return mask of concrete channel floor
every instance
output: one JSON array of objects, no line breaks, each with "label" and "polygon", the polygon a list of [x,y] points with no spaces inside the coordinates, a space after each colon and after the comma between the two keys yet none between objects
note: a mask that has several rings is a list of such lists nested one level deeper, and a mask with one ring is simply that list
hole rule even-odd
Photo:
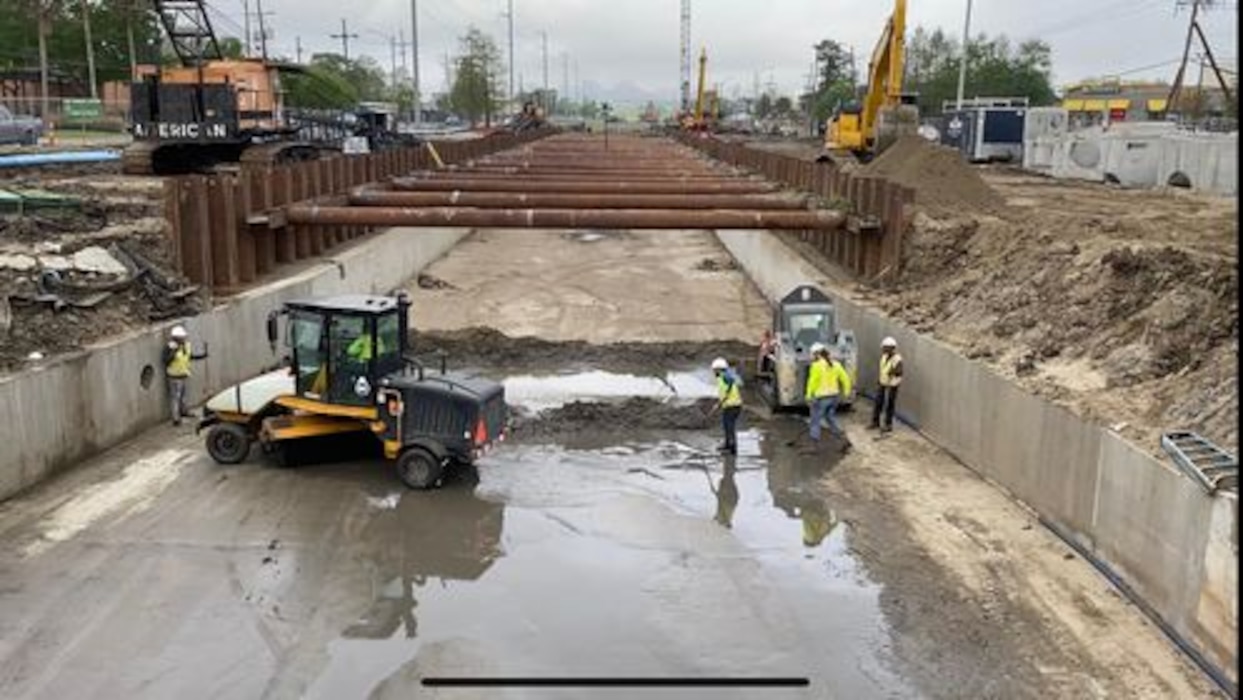
[{"label": "concrete channel floor", "polygon": [[[715,433],[694,431],[619,434],[606,428],[577,445],[508,443],[436,492],[407,492],[383,463],[361,459],[281,470],[253,460],[237,467],[217,467],[189,431],[159,428],[0,508],[0,697],[379,697],[484,698],[1201,697],[1213,694],[1207,683],[1140,614],[1020,507],[908,430],[874,442],[854,415],[845,420],[859,448],[843,459],[808,455],[788,444],[803,428],[797,417],[769,418],[748,413],[737,459],[714,455]],[[422,688],[421,678],[435,676],[804,676],[812,685],[802,690],[486,690]],[[543,290],[494,258],[516,250],[464,245],[427,271],[459,289],[421,290],[415,309],[470,308],[470,281],[506,269],[515,290],[506,314],[522,303],[523,289]],[[680,286],[678,265],[635,268],[633,240],[600,244],[594,255],[628,272],[625,296],[603,297],[624,311]],[[753,291],[738,272],[726,271],[694,282],[695,298],[712,299],[719,314],[749,333]],[[670,233],[678,247],[724,256],[707,233]],[[581,242],[543,237],[544,256],[571,259]],[[530,375],[556,375],[556,367],[531,366],[526,390],[546,406],[555,396],[530,392]],[[695,308],[667,302],[658,307],[696,322]],[[703,339],[703,325],[692,321],[683,332],[686,340]],[[496,324],[511,332],[524,322],[507,316]],[[653,373],[684,371],[692,378],[699,368],[657,367]],[[665,324],[660,337],[678,338],[677,326]],[[550,383],[571,397],[564,376]]]}]

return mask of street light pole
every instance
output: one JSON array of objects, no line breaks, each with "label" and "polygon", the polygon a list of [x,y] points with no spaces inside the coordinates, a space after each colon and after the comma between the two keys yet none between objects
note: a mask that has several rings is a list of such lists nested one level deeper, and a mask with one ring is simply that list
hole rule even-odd
[{"label": "street light pole", "polygon": [[956,109],[961,110],[963,106],[965,83],[967,64],[967,56],[971,16],[972,10],[972,0],[967,0],[961,51],[960,66],[957,86],[956,101]]}]

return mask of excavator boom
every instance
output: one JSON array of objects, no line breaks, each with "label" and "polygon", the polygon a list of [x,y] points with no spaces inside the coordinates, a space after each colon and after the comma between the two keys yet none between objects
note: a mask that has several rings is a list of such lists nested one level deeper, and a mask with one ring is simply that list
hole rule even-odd
[{"label": "excavator boom", "polygon": [[902,120],[912,121],[909,115],[899,114],[903,105],[902,81],[905,64],[905,49],[904,38],[906,22],[907,0],[895,0],[893,13],[889,16],[871,55],[868,71],[868,81],[861,105],[840,110],[827,125],[825,136],[825,153],[817,160],[868,159],[875,156],[883,146],[882,142]]}]

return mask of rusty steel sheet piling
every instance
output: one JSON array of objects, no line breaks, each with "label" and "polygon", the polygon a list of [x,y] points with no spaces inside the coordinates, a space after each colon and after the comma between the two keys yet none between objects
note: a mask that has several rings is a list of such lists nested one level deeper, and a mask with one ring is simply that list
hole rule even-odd
[{"label": "rusty steel sheet piling", "polygon": [[350,205],[376,207],[457,207],[519,209],[528,208],[572,209],[600,208],[611,209],[705,209],[790,210],[809,209],[810,196],[797,194],[756,195],[750,194],[590,194],[462,191],[446,192],[402,192],[384,191],[371,188],[358,188],[349,194]]},{"label": "rusty steel sheet piling", "polygon": [[836,210],[785,211],[622,209],[518,209],[355,207],[325,206],[298,204],[287,208],[287,220],[292,225],[322,225],[384,227],[412,227],[449,226],[495,228],[539,228],[662,229],[747,229],[834,230],[844,228],[846,216]]}]

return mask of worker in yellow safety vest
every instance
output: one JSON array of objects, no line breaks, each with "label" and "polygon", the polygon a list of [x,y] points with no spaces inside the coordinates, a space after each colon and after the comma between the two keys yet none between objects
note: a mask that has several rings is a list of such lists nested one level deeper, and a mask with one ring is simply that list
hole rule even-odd
[{"label": "worker in yellow safety vest", "polygon": [[881,342],[881,355],[879,363],[878,386],[869,429],[878,429],[884,432],[892,432],[892,427],[898,390],[903,378],[903,359],[897,351],[897,344],[895,338],[887,337]]},{"label": "worker in yellow safety vest", "polygon": [[171,417],[174,426],[179,426],[183,417],[190,415],[185,405],[186,385],[191,373],[191,362],[207,358],[206,343],[202,354],[194,354],[191,344],[188,340],[188,333],[183,326],[178,325],[171,328],[169,341],[163,349],[162,357],[167,383]]},{"label": "worker in yellow safety vest", "polygon": [[813,360],[809,369],[805,393],[805,397],[810,409],[810,437],[815,446],[819,446],[822,421],[827,421],[830,431],[842,441],[841,452],[848,452],[853,446],[845,432],[838,423],[835,416],[836,408],[841,397],[851,392],[851,380],[843,365],[831,358],[827,347],[820,343],[814,343],[811,349]]},{"label": "worker in yellow safety vest", "polygon": [[719,450],[729,454],[737,455],[737,423],[742,409],[741,380],[724,358],[716,358],[712,363],[712,368],[717,380],[719,400],[716,407],[721,410],[724,441]]},{"label": "worker in yellow safety vest", "polygon": [[[351,359],[361,363],[365,363],[371,359],[373,354],[373,347],[371,334],[365,331],[353,341],[347,348],[347,352]],[[384,342],[381,338],[376,344],[380,354],[384,354],[386,350]]]}]

